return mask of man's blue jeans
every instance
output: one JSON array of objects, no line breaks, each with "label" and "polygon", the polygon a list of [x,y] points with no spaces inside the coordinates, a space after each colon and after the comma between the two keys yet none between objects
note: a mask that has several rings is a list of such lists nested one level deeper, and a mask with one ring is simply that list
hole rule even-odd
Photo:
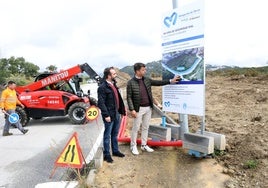
[{"label": "man's blue jeans", "polygon": [[107,122],[104,120],[105,129],[104,131],[103,142],[104,152],[103,150],[104,156],[110,155],[110,142],[111,144],[112,152],[115,153],[119,151],[118,146],[118,142],[117,137],[119,132],[120,122],[120,114],[118,113],[117,112],[116,117],[113,121],[109,122]]},{"label": "man's blue jeans", "polygon": [[[9,121],[9,118],[7,114],[8,114],[16,113],[15,112],[15,110],[7,110],[6,109],[7,115],[6,113],[5,116],[5,123],[3,131],[3,133],[8,133],[10,128],[11,124]],[[14,124],[22,133],[23,129],[23,128],[19,120],[18,122]]]}]

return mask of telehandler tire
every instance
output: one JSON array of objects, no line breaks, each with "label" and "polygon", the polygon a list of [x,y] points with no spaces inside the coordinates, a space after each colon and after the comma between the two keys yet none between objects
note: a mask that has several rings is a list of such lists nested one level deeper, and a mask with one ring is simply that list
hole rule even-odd
[{"label": "telehandler tire", "polygon": [[22,126],[25,127],[28,123],[30,119],[27,114],[24,108],[23,108],[19,106],[17,106],[15,111],[17,111],[15,112],[19,115],[20,121]]},{"label": "telehandler tire", "polygon": [[86,121],[86,110],[88,109],[89,105],[85,103],[81,102],[77,102],[77,103],[72,104],[69,109],[68,114],[68,115],[70,119],[73,124],[84,124]]}]

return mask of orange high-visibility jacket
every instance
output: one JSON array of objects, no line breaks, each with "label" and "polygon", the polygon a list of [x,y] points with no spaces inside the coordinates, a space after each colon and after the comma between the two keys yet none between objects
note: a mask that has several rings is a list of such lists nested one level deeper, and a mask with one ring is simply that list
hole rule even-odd
[{"label": "orange high-visibility jacket", "polygon": [[7,110],[15,110],[17,104],[21,105],[21,103],[18,99],[16,93],[16,91],[14,90],[9,89],[11,88],[5,88],[7,89],[3,90],[1,97],[0,106],[2,109]]}]

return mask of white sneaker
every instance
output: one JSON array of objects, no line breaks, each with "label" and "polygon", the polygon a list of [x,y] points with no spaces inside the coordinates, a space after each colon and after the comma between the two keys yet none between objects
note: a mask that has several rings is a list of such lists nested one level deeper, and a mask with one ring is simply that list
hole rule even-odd
[{"label": "white sneaker", "polygon": [[137,155],[139,155],[139,152],[136,145],[132,146],[131,145],[131,150],[132,154]]},{"label": "white sneaker", "polygon": [[153,152],[154,150],[147,145],[142,145],[141,148],[141,150],[149,152]]}]

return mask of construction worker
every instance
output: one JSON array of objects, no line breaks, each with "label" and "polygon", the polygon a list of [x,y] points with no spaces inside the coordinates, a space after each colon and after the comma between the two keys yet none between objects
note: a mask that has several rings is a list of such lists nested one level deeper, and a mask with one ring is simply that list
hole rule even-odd
[{"label": "construction worker", "polygon": [[[17,105],[23,106],[21,107],[24,108],[24,105],[18,100],[15,89],[16,87],[16,83],[13,81],[9,81],[7,86],[5,90],[3,90],[1,97],[0,106],[2,110],[2,111],[5,115],[5,123],[3,131],[3,136],[8,136],[13,134],[9,132],[9,131],[11,124],[9,121],[9,116],[14,113]],[[28,130],[23,128],[19,120],[17,122],[13,124],[24,134],[25,134],[29,131]]]}]

